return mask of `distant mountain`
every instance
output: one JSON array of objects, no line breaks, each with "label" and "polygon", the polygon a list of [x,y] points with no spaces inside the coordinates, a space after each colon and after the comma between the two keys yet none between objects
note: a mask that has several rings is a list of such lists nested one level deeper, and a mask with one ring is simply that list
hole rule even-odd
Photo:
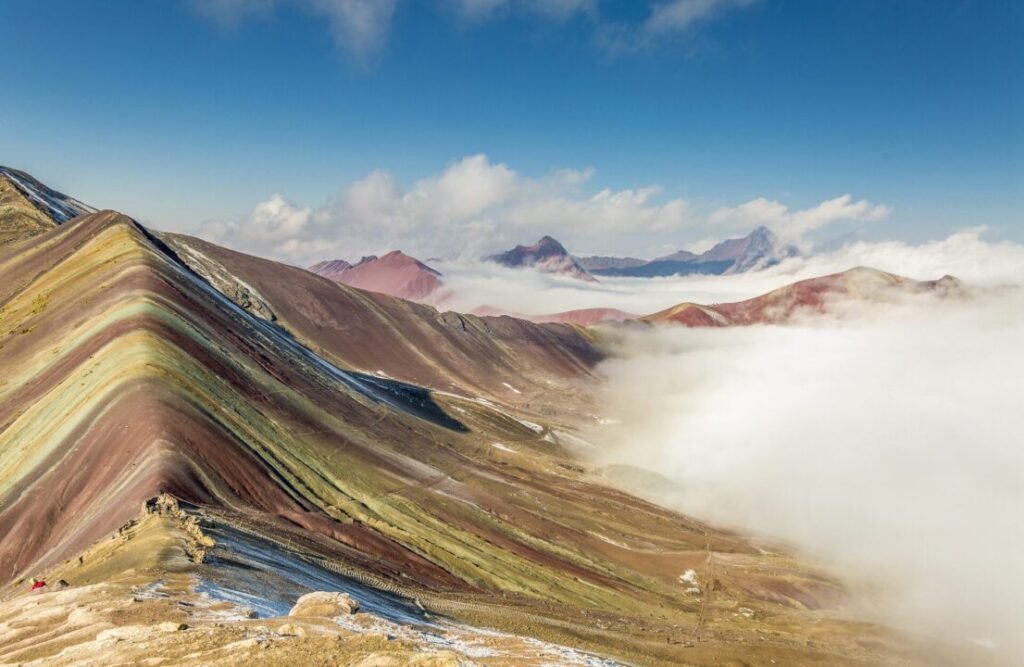
[{"label": "distant mountain", "polygon": [[628,257],[596,256],[576,257],[576,259],[582,268],[589,272],[599,271],[609,269],[627,269],[637,267],[648,263],[648,260]]},{"label": "distant mountain", "polygon": [[947,275],[937,280],[917,281],[875,269],[864,267],[857,267],[844,272],[800,281],[746,301],[711,305],[684,303],[643,318],[648,323],[674,323],[692,327],[708,327],[765,324],[782,324],[799,314],[827,313],[830,304],[836,300],[849,299],[864,302],[890,302],[910,294],[931,293],[946,295],[961,293],[963,287],[958,279]]},{"label": "distant mountain", "polygon": [[414,258],[399,251],[394,251],[381,257],[373,256],[364,257],[355,265],[339,259],[320,262],[308,268],[313,272],[345,285],[415,301],[423,301],[436,294],[443,284],[440,273]]},{"label": "distant mountain", "polygon": [[0,245],[31,237],[46,231],[79,215],[95,212],[93,208],[75,199],[47,187],[25,172],[0,166]]},{"label": "distant mountain", "polygon": [[484,305],[473,310],[472,314],[483,317],[509,317],[526,320],[539,324],[552,323],[572,324],[587,327],[607,322],[622,322],[640,319],[640,315],[626,312],[618,309],[598,307],[577,309],[555,313],[536,315],[531,315],[505,310],[491,306]]},{"label": "distant mountain", "polygon": [[688,262],[700,259],[700,255],[686,250],[681,250],[663,257],[659,258],[653,261],[670,262]]},{"label": "distant mountain", "polygon": [[634,264],[632,259],[622,258],[628,265],[614,266],[608,261],[607,268],[592,268],[593,274],[609,276],[656,277],[696,274],[710,274],[717,275],[738,273],[764,268],[796,254],[797,250],[791,246],[782,246],[773,232],[762,226],[742,238],[725,240],[700,255],[684,250],[640,264]]},{"label": "distant mountain", "polygon": [[531,316],[530,321],[537,323],[557,323],[574,324],[587,327],[606,322],[623,322],[638,319],[639,315],[612,308],[585,308],[543,315]]},{"label": "distant mountain", "polygon": [[339,278],[348,270],[352,268],[353,265],[347,261],[342,259],[335,259],[333,260],[327,260],[319,262],[309,267],[308,270],[324,277],[340,282]]},{"label": "distant mountain", "polygon": [[595,278],[583,268],[577,260],[570,255],[563,245],[550,236],[544,236],[534,245],[530,246],[518,245],[509,251],[488,257],[486,261],[494,262],[510,268],[533,268],[550,273],[567,276],[586,281],[596,282]]}]

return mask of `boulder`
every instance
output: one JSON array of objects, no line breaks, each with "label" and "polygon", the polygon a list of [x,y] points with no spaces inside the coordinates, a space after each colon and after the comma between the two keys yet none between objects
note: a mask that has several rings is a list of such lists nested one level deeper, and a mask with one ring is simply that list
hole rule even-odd
[{"label": "boulder", "polygon": [[277,628],[277,634],[283,636],[292,636],[303,637],[307,636],[307,632],[303,627],[290,624],[283,624]]},{"label": "boulder", "polygon": [[359,609],[359,603],[346,593],[338,592],[321,592],[308,593],[300,597],[289,613],[289,616],[304,617],[333,617],[346,615],[354,613]]}]

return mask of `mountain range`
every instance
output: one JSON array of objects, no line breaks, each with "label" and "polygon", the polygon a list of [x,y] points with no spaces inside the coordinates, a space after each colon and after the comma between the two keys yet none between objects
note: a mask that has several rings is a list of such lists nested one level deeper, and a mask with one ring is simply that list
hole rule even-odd
[{"label": "mountain range", "polygon": [[830,306],[840,302],[880,303],[897,301],[908,296],[929,293],[944,297],[962,295],[965,289],[959,280],[948,275],[936,280],[917,281],[867,267],[856,267],[845,272],[799,281],[754,298],[738,302],[707,305],[692,303],[682,303],[640,319],[646,322],[659,324],[672,323],[693,327],[739,326],[757,324],[784,324],[796,318],[820,315],[830,311]]},{"label": "mountain range", "polygon": [[[657,277],[696,274],[729,274],[761,269],[798,253],[794,247],[781,245],[775,235],[767,228],[760,227],[745,237],[723,241],[704,253],[697,254],[684,250],[653,260],[606,256],[574,257],[558,240],[546,235],[533,245],[519,245],[507,251],[486,257],[484,261],[518,269],[527,268],[589,282],[598,282],[598,276]],[[441,305],[452,292],[443,289],[443,274],[426,264],[400,251],[393,251],[381,257],[367,255],[354,265],[343,259],[324,260],[310,266],[308,270],[340,283],[405,299],[436,305]],[[589,324],[610,319],[626,319],[610,311],[602,314],[596,310],[580,320]]]},{"label": "mountain range", "polygon": [[[837,581],[779,548],[692,519],[611,486],[611,474],[593,464],[582,428],[599,421],[597,364],[606,356],[600,328],[445,312],[187,236],[154,231],[113,210],[96,211],[14,170],[0,169],[0,520],[0,660],[16,664],[468,664],[613,664],[598,655],[633,664],[876,664],[907,649],[884,627],[844,615],[848,595]],[[299,596],[315,592],[356,601],[303,608]],[[813,286],[772,298],[770,305],[814,302]],[[756,317],[750,309],[724,314],[739,322]],[[28,595],[29,576],[51,584]],[[850,286],[877,280],[856,272]],[[672,312],[649,319],[677,321]]]},{"label": "mountain range", "polygon": [[601,257],[581,257],[577,259],[580,266],[594,275],[603,276],[654,277],[696,274],[711,274],[716,275],[740,273],[768,267],[784,259],[799,254],[795,247],[782,245],[776,235],[763,225],[744,237],[720,242],[705,252],[698,254],[683,250],[650,261],[633,258]]}]

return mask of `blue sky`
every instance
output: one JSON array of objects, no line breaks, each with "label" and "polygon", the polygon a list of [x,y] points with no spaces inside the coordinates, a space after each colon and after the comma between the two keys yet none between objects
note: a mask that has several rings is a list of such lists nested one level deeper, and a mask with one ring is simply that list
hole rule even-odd
[{"label": "blue sky", "polygon": [[[274,238],[252,249],[280,256],[289,228],[304,237],[297,254],[313,255],[339,247],[362,251],[408,242],[435,251],[417,239],[474,228],[487,238],[530,240],[546,225],[592,250],[641,252],[728,235],[760,217],[793,217],[848,193],[859,207],[814,233],[917,241],[944,236],[954,229],[988,224],[990,237],[1024,240],[1021,115],[1024,110],[1024,20],[1017,0],[665,0],[658,2],[595,0],[257,0],[88,2],[0,2],[0,37],[6,56],[0,75],[0,164],[20,167],[90,203],[116,208],[166,230],[206,229],[215,239]],[[494,201],[458,207],[461,224],[447,225],[452,203],[437,199],[446,172],[471,156],[487,156],[476,164],[490,179],[501,166],[518,180],[495,185]],[[367,206],[352,204],[351,186],[374,173],[387,174],[386,191]],[[588,232],[573,216],[603,216],[624,192],[634,200]],[[347,227],[333,246],[315,243],[328,227]],[[262,202],[271,225],[248,234]],[[651,219],[624,232],[633,213]],[[768,205],[736,211],[754,200]]]}]

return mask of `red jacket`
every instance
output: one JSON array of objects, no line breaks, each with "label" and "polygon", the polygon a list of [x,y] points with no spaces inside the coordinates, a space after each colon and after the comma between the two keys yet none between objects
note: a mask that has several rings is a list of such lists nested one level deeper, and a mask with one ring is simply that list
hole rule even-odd
[{"label": "red jacket", "polygon": [[32,585],[31,590],[37,590],[46,586],[46,583],[43,581],[37,581]]}]

